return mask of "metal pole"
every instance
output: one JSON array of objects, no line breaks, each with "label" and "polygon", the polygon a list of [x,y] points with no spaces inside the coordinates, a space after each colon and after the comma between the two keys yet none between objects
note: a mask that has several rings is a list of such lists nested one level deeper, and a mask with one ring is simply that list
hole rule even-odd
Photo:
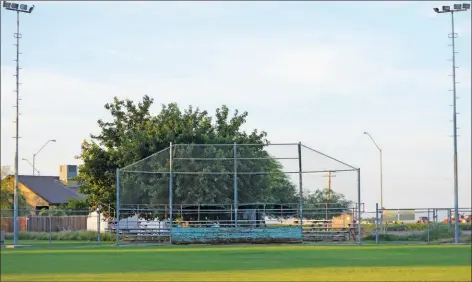
[{"label": "metal pole", "polygon": [[357,189],[358,197],[358,220],[357,224],[358,230],[358,242],[360,246],[362,244],[361,231],[361,224],[360,224],[362,219],[361,216],[361,180],[360,169],[359,167],[357,171],[358,177],[358,185]]},{"label": "metal pole", "polygon": [[49,213],[49,244],[51,247],[52,243],[52,220],[51,213]]},{"label": "metal pole", "polygon": [[[51,142],[56,142],[56,139],[51,139],[47,141],[37,152],[33,154],[33,176],[36,174],[34,173],[36,169],[35,168],[35,159],[38,154]],[[39,176],[39,171],[38,174]]]},{"label": "metal pole", "polygon": [[233,185],[234,191],[234,222],[236,229],[238,226],[238,180],[237,171],[238,173],[237,154],[237,145],[235,141],[234,146],[234,153],[233,151],[234,157],[234,176],[233,174],[234,181]]},{"label": "metal pole", "polygon": [[379,242],[379,238],[378,225],[378,221],[379,217],[378,216],[379,209],[379,205],[380,204],[376,203],[376,209],[375,226],[375,240],[377,245]]},{"label": "metal pole", "polygon": [[302,146],[301,142],[299,142],[298,147],[298,155],[299,175],[299,208],[300,222],[300,226],[302,233],[303,231],[303,182],[302,159],[301,146]]},{"label": "metal pole", "polygon": [[451,220],[452,222],[451,213],[451,209],[448,209],[447,212],[448,216],[447,214],[448,218],[448,229],[450,232],[451,228]]},{"label": "metal pole", "polygon": [[428,221],[427,224],[427,242],[429,245],[430,241],[430,220],[431,222],[430,217],[430,210],[428,207],[427,216]]},{"label": "metal pole", "polygon": [[116,170],[116,220],[115,218],[116,224],[116,246],[119,246],[119,242],[120,238],[119,232],[120,212],[120,170],[118,167]]},{"label": "metal pole", "polygon": [[100,230],[101,226],[101,210],[100,205],[97,210],[97,220],[98,218],[97,223],[97,243],[100,244],[101,240],[101,228]]},{"label": "metal pole", "polygon": [[36,154],[34,154],[33,157],[33,165],[32,163],[33,171],[33,176],[35,176],[35,162]]},{"label": "metal pole", "polygon": [[172,245],[172,237],[173,209],[173,176],[172,172],[173,158],[173,146],[172,142],[170,142],[169,153],[169,201],[169,219],[170,217],[169,224],[169,231],[170,235],[169,240]]},{"label": "metal pole", "polygon": [[19,159],[19,99],[19,69],[20,71],[19,62],[19,55],[20,53],[19,48],[19,44],[21,36],[19,32],[20,20],[20,13],[21,12],[17,11],[17,29],[15,34],[16,42],[16,103],[16,114],[15,123],[16,127],[15,146],[15,163],[14,198],[14,232],[13,245],[18,245],[18,233],[19,229],[18,216],[18,187],[19,179],[18,181]]},{"label": "metal pole", "polygon": [[382,151],[383,150],[379,149],[380,159],[380,205],[382,208],[384,207],[383,202],[383,160]]},{"label": "metal pole", "polygon": [[454,202],[455,224],[455,243],[459,243],[459,222],[458,199],[458,165],[457,142],[457,118],[456,99],[457,101],[456,92],[456,79],[455,50],[455,37],[456,37],[454,25],[454,13],[452,10],[451,15],[451,21],[452,33],[451,37],[452,43],[452,71],[453,93],[453,136],[454,142],[453,140],[454,146]]}]

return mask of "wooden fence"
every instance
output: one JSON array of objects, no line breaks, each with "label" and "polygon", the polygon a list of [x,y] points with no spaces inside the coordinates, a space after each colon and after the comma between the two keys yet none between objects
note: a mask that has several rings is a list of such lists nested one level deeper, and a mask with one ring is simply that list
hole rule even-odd
[{"label": "wooden fence", "polygon": [[[12,233],[13,231],[13,218],[9,217],[8,218],[4,217],[2,218],[1,219],[1,230],[7,233]],[[19,231],[22,232],[27,230],[27,218],[25,217],[19,217]]]},{"label": "wooden fence", "polygon": [[[87,220],[88,216],[81,215],[79,216],[35,216],[19,217],[19,232],[47,232],[51,231],[53,232],[65,230],[87,230]],[[13,218],[2,218],[1,223],[1,229],[9,233],[13,232]]]}]

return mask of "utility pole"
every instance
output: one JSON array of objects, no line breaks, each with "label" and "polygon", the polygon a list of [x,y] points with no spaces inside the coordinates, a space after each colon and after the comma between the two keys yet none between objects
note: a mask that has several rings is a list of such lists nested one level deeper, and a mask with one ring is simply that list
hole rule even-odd
[{"label": "utility pole", "polygon": [[336,177],[336,175],[332,173],[334,172],[329,171],[328,174],[327,174],[322,177],[327,177],[328,179],[328,202],[331,198],[331,189],[332,177]]},{"label": "utility pole", "polygon": [[322,177],[327,177],[328,179],[328,198],[326,203],[325,204],[325,216],[326,220],[330,220],[328,218],[328,206],[331,199],[331,191],[332,177],[336,177],[337,176],[330,171],[329,170],[328,174],[327,174]]}]

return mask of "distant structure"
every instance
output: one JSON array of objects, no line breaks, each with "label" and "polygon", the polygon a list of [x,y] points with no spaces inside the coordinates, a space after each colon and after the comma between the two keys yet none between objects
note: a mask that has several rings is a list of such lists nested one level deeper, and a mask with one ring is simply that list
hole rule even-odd
[{"label": "distant structure", "polygon": [[9,175],[11,175],[12,174],[11,167],[7,165],[3,166],[1,166],[1,176],[0,180],[2,180]]},{"label": "distant structure", "polygon": [[[78,192],[80,184],[69,179],[77,176],[77,166],[73,165],[60,165],[59,172],[60,176],[46,176],[18,175],[19,192],[26,198],[27,205],[35,210],[48,209],[52,206],[56,206],[67,203],[71,199],[81,199],[85,197]],[[14,175],[10,174],[1,180],[2,184],[9,183],[8,187],[13,187],[14,179]],[[2,178],[3,176],[3,166],[2,168]]]},{"label": "distant structure", "polygon": [[77,186],[77,181],[71,179],[76,178],[78,174],[77,165],[60,165],[59,178],[61,182],[65,185],[70,186]]}]

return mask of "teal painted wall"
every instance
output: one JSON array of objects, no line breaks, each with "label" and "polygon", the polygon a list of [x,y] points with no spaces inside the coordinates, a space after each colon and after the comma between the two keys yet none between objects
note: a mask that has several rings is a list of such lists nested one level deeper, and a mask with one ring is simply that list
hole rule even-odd
[{"label": "teal painted wall", "polygon": [[185,244],[206,243],[210,244],[227,243],[296,243],[302,241],[302,233],[299,227],[262,228],[220,228],[216,227],[204,228],[191,228],[173,227],[171,231],[172,241],[175,244]]}]

